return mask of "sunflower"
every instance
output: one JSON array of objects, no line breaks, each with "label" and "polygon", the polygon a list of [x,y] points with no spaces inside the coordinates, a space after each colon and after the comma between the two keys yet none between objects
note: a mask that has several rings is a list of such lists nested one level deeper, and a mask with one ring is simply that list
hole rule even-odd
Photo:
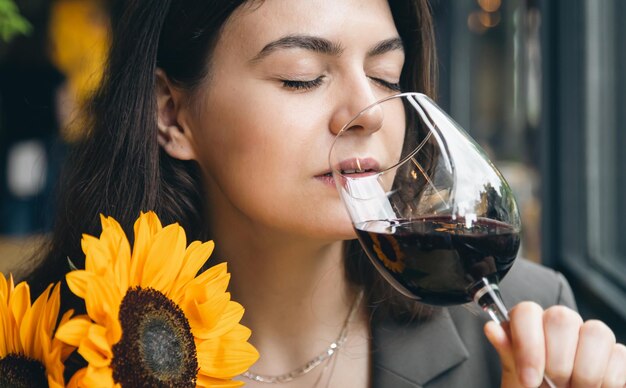
[{"label": "sunflower", "polygon": [[[64,369],[63,362],[73,350],[73,348],[52,337],[57,323],[60,305],[60,284],[49,286],[36,300],[32,305],[29,286],[26,282],[22,282],[15,286],[11,276],[7,282],[4,276],[0,276],[0,387],[64,387],[63,377]],[[68,321],[73,311],[69,311],[61,318],[61,324]]]},{"label": "sunflower", "polygon": [[102,232],[100,238],[83,235],[82,246],[85,256],[85,269],[72,271],[66,277],[68,285],[74,294],[85,300],[87,315],[75,318],[59,328],[57,337],[75,347],[88,364],[70,379],[70,386],[179,387],[198,386],[235,387],[243,384],[231,379],[245,371],[258,359],[258,352],[248,341],[251,331],[239,323],[244,311],[241,305],[231,300],[226,290],[230,278],[225,263],[216,265],[196,276],[212,252],[214,245],[211,241],[203,243],[195,241],[187,247],[185,232],[177,223],[163,227],[154,212],[141,213],[134,226],[135,239],[131,254],[130,245],[121,227],[113,218],[101,216]]},{"label": "sunflower", "polygon": [[373,248],[379,260],[383,262],[384,266],[393,272],[400,273],[404,271],[406,265],[405,262],[405,256],[393,235],[382,234],[383,239],[380,239],[376,233],[369,233],[373,241]]}]

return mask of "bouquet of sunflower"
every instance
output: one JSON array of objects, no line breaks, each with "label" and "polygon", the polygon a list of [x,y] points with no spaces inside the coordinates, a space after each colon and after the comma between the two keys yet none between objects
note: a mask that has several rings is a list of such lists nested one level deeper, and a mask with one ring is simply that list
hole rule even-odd
[{"label": "bouquet of sunflower", "polygon": [[85,269],[72,271],[65,276],[70,290],[84,301],[87,315],[74,316],[70,310],[58,320],[60,306],[59,285],[52,285],[31,305],[28,284],[21,283],[14,287],[12,278],[0,277],[0,386],[64,387],[64,362],[74,350],[84,359],[86,366],[73,374],[68,383],[68,387],[234,387],[244,384],[231,379],[244,372],[258,359],[258,352],[248,341],[251,331],[240,323],[244,310],[241,305],[231,300],[227,288],[230,278],[224,262],[198,274],[214,249],[213,242],[193,242],[187,246],[185,231],[176,223],[163,227],[155,212],[141,213],[134,226],[135,239],[132,248],[119,223],[112,218],[101,216],[102,232],[99,238],[83,235],[82,246],[85,257]]}]

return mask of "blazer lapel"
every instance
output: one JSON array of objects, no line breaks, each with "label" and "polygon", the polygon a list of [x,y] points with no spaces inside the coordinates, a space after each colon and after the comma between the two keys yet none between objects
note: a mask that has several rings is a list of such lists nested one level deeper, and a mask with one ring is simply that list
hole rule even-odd
[{"label": "blazer lapel", "polygon": [[424,385],[429,381],[466,360],[470,355],[460,337],[447,309],[441,309],[427,321],[410,324],[398,324],[388,319],[372,326],[372,345],[373,387],[395,387],[400,388],[419,387]]}]

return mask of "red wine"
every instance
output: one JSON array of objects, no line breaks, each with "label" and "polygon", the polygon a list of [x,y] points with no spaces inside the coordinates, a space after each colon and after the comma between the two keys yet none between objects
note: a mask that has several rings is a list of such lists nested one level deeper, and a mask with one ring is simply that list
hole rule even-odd
[{"label": "red wine", "polygon": [[359,240],[375,266],[388,281],[403,294],[429,304],[442,305],[460,304],[470,302],[479,282],[483,277],[496,283],[506,274],[513,264],[520,244],[519,231],[505,223],[485,218],[479,218],[467,226],[465,219],[453,219],[448,216],[438,216],[419,219],[387,221],[369,221],[355,226]]}]

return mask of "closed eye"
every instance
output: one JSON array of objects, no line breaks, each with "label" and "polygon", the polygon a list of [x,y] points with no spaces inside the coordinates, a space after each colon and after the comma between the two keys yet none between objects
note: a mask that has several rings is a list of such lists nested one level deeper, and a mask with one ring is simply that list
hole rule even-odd
[{"label": "closed eye", "polygon": [[388,89],[392,91],[399,92],[401,91],[401,87],[399,83],[393,83],[380,78],[370,77],[371,80]]},{"label": "closed eye", "polygon": [[324,75],[323,75],[313,80],[281,80],[283,87],[288,89],[299,90],[307,90],[312,89],[319,86],[323,83]]}]

